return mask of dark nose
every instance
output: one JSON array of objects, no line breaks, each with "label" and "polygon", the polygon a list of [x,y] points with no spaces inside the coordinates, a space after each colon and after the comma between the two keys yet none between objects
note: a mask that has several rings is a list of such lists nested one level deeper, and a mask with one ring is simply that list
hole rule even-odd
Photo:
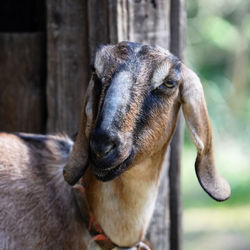
[{"label": "dark nose", "polygon": [[109,155],[119,144],[119,137],[112,133],[113,132],[97,129],[95,129],[92,133],[90,140],[90,144],[91,152],[95,157],[99,159],[104,158],[104,157]]}]

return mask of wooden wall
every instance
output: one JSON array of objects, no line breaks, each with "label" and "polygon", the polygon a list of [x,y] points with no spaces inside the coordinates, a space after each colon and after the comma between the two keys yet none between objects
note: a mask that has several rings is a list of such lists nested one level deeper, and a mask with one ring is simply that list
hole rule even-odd
[{"label": "wooden wall", "polygon": [[[73,0],[24,0],[33,6],[33,10],[29,21],[30,25],[15,28],[18,22],[8,25],[8,19],[4,19],[5,25],[0,26],[0,131],[21,131],[39,133],[50,132],[64,132],[72,135],[77,131],[82,97],[88,83],[89,73],[89,64],[95,52],[97,46],[101,44],[116,43],[123,40],[127,40],[150,44],[156,44],[170,50],[179,57],[183,56],[185,25],[185,15],[184,0]],[[180,122],[165,161],[165,165],[155,212],[147,236],[157,250],[181,250],[181,206],[180,183],[180,162],[182,131],[182,126]],[[17,0],[13,1],[14,6],[4,6],[7,12],[13,10],[21,2]],[[25,11],[24,7],[19,11]]]},{"label": "wooden wall", "polygon": [[25,131],[34,133],[45,132],[46,126],[46,112],[47,108],[46,103],[46,49],[45,44],[46,40],[45,21],[45,6],[42,0],[24,0],[22,1],[16,0],[10,1],[1,1],[0,6],[0,130],[9,132],[16,131]]}]

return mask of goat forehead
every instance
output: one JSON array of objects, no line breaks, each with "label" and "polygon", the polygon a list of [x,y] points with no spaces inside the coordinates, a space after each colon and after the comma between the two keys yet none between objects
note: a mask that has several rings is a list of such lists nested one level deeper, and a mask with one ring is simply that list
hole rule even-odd
[{"label": "goat forehead", "polygon": [[104,46],[99,49],[96,54],[95,63],[95,67],[99,76],[103,76],[111,71],[115,71],[119,68],[121,68],[121,65],[126,65],[126,69],[137,74],[139,70],[147,71],[152,71],[156,69],[159,64],[163,61],[169,62],[169,66],[172,62],[172,55],[167,51],[159,47],[155,47],[147,45],[143,45],[135,43],[127,42],[123,42],[116,45],[110,45]]}]

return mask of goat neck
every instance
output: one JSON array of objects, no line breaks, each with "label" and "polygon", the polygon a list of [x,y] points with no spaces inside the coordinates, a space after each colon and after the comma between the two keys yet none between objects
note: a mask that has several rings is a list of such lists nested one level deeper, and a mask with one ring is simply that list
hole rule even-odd
[{"label": "goat neck", "polygon": [[159,152],[153,156],[146,159],[142,162],[138,164],[134,164],[131,168],[118,178],[108,182],[104,182],[100,181],[94,176],[90,170],[87,170],[84,180],[86,191],[87,200],[90,209],[93,213],[96,220],[100,225],[106,235],[110,238],[112,242],[121,247],[133,246],[142,240],[145,233],[154,208],[155,201],[157,194],[159,179],[162,163],[164,160],[164,152]]}]

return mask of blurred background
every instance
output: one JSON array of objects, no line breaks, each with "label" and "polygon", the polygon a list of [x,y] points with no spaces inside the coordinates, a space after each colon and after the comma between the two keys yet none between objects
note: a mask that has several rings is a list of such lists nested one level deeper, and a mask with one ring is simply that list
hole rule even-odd
[{"label": "blurred background", "polygon": [[195,149],[191,142],[185,127],[185,134],[184,147],[182,157],[182,183],[184,214],[184,250],[250,250],[250,244],[250,64],[249,59],[250,53],[249,49],[250,41],[250,0],[236,0],[232,1],[226,0],[187,0],[187,41],[185,53],[185,60],[188,66],[197,72],[203,84],[213,130],[215,157],[219,172],[231,183],[232,193],[231,197],[227,202],[219,203],[208,197],[200,187],[194,171],[194,163],[196,155]]}]

